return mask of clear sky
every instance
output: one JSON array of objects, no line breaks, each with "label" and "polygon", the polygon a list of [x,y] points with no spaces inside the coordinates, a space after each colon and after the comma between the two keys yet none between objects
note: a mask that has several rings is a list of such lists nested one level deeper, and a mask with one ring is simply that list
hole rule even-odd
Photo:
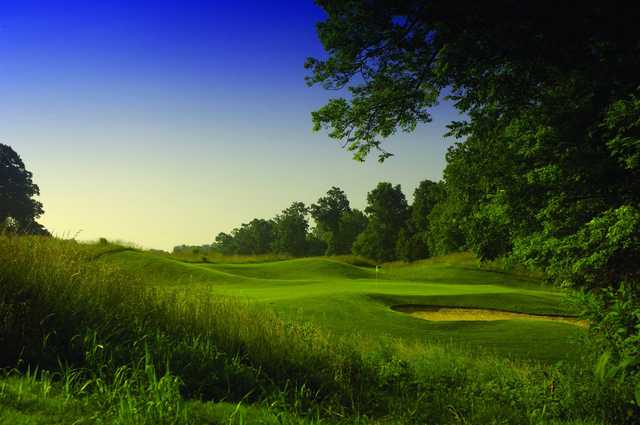
[{"label": "clear sky", "polygon": [[92,239],[100,237],[127,240],[148,248],[171,249],[174,245],[211,243],[218,232],[227,231],[256,217],[270,218],[294,201],[313,202],[334,184],[344,189],[354,207],[364,208],[367,193],[381,180],[401,185],[409,200],[419,180],[441,179],[446,149],[451,140],[444,139],[445,125],[457,115],[451,106],[443,103],[433,110],[434,121],[413,133],[393,136],[386,147],[396,155],[380,165],[373,156],[364,164],[353,161],[350,154],[323,133],[312,133],[310,114],[334,94],[305,86],[304,58],[323,55],[314,27],[324,14],[311,0],[268,1],[106,1],[4,0],[0,6],[0,143],[9,144],[19,153],[39,186],[46,214],[39,220],[56,235]]}]

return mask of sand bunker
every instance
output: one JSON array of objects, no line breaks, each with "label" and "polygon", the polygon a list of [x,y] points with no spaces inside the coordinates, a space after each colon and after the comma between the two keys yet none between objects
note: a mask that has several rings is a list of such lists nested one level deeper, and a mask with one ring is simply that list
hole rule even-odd
[{"label": "sand bunker", "polygon": [[540,315],[485,309],[453,307],[423,306],[407,305],[405,306],[396,306],[392,307],[393,310],[408,314],[414,317],[430,321],[486,321],[509,320],[537,320],[556,321],[563,322],[579,326],[586,327],[587,325],[586,321],[580,320],[573,317],[553,315]]}]

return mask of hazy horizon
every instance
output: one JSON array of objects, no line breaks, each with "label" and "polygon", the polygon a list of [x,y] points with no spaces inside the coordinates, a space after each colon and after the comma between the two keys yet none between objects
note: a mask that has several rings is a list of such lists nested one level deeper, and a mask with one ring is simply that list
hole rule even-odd
[{"label": "hazy horizon", "polygon": [[157,2],[151,10],[142,1],[105,5],[66,1],[64,10],[59,4],[23,1],[10,3],[0,21],[0,89],[3,95],[0,142],[14,147],[39,185],[46,214],[39,220],[56,235],[76,235],[81,239],[122,239],[149,248],[171,249],[174,245],[211,243],[218,232],[227,231],[256,217],[270,218],[294,201],[313,202],[333,185],[344,189],[354,207],[364,208],[367,193],[381,180],[401,185],[408,200],[421,179],[440,180],[445,163],[444,154],[452,140],[444,140],[445,125],[458,114],[446,103],[434,108],[434,121],[411,134],[397,134],[386,145],[396,156],[379,165],[374,156],[362,165],[324,133],[312,133],[310,114],[335,93],[305,86],[304,58],[323,55],[314,27],[323,12],[311,2],[221,2],[216,6],[181,6],[179,2]]}]

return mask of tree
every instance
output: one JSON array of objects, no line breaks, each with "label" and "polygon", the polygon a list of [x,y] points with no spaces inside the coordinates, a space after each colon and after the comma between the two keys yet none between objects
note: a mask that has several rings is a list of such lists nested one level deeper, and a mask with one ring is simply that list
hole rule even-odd
[{"label": "tree", "polygon": [[428,217],[429,225],[429,230],[426,241],[430,255],[434,256],[447,254],[465,249],[465,235],[463,231],[463,226],[465,218],[464,213],[461,211],[460,204],[453,196],[448,195],[443,201],[435,205]]},{"label": "tree", "polygon": [[406,199],[401,190],[400,184],[392,187],[391,183],[380,182],[375,189],[368,193],[367,198],[368,204],[365,211],[368,216],[368,223],[366,228],[357,238],[353,248],[355,254],[360,255],[377,260],[388,261],[395,259],[396,255],[395,249],[398,236],[400,232],[405,226],[409,211]]},{"label": "tree", "polygon": [[352,252],[352,248],[355,241],[359,234],[363,232],[368,224],[368,220],[365,214],[361,211],[357,209],[353,209],[342,214],[339,221],[339,230],[337,236],[334,240],[335,252],[337,254],[347,254]]},{"label": "tree", "polygon": [[[326,59],[309,58],[305,65],[312,72],[307,78],[308,85],[319,84],[328,89],[348,88],[351,97],[333,99],[313,115],[315,128],[329,127],[331,136],[345,141],[360,159],[374,149],[381,149],[381,141],[399,129],[412,131],[417,123],[430,121],[429,108],[435,105],[441,92],[446,89],[458,108],[471,114],[472,119],[486,112],[511,115],[514,111],[532,106],[531,100],[546,96],[554,89],[573,81],[575,89],[582,90],[581,83],[588,83],[598,101],[606,101],[614,94],[627,93],[636,88],[638,64],[637,43],[640,30],[637,25],[640,9],[632,5],[611,4],[607,7],[591,4],[578,8],[568,4],[560,5],[550,2],[462,2],[406,0],[360,0],[346,2],[338,0],[319,0],[319,4],[326,12],[328,18],[317,26],[319,38],[328,54]],[[592,75],[590,83],[581,79]]]},{"label": "tree", "polygon": [[493,260],[511,252],[513,236],[512,237],[511,215],[508,205],[501,196],[502,193],[498,193],[488,201],[481,204],[469,219],[465,229],[467,242],[478,258],[482,260]]},{"label": "tree", "polygon": [[318,232],[327,245],[326,255],[343,254],[349,251],[344,251],[344,244],[341,243],[340,226],[341,217],[351,211],[350,205],[345,193],[339,187],[332,187],[325,196],[318,199],[317,203],[311,205],[309,209],[311,215],[317,223]]},{"label": "tree", "polygon": [[42,204],[33,198],[39,195],[39,188],[32,180],[32,173],[27,170],[19,155],[9,146],[0,143],[0,222],[10,229],[19,233],[49,235],[48,231],[36,221],[44,212]]},{"label": "tree", "polygon": [[310,256],[319,256],[324,255],[327,250],[327,244],[323,238],[317,234],[317,228],[311,232],[307,235],[306,246],[306,251],[305,255]]},{"label": "tree", "polygon": [[215,241],[214,245],[215,249],[225,255],[232,255],[237,253],[237,246],[235,242],[235,238],[231,235],[227,233],[221,232],[215,237]]},{"label": "tree", "polygon": [[306,217],[308,210],[303,202],[294,202],[287,208],[274,218],[274,239],[272,247],[275,252],[288,254],[294,256],[304,256],[307,251],[307,234],[309,227],[308,221]]},{"label": "tree", "polygon": [[[489,256],[508,255],[515,242],[532,237],[555,239],[575,236],[592,220],[612,209],[640,206],[640,180],[637,170],[640,56],[638,49],[640,8],[627,4],[589,4],[579,8],[547,2],[474,2],[365,0],[355,1],[319,0],[328,18],[318,25],[318,34],[328,54],[323,60],[310,58],[305,65],[311,72],[306,81],[331,89],[347,89],[349,97],[334,98],[312,115],[315,130],[327,128],[331,137],[341,140],[361,161],[373,150],[379,150],[381,161],[391,155],[382,148],[383,140],[397,131],[412,131],[417,124],[430,121],[430,109],[443,93],[467,118],[450,124],[450,135],[463,140],[450,150],[445,178],[448,204],[432,212],[457,246],[458,233],[479,253],[489,247],[477,238],[487,225],[502,242],[491,245]],[[550,267],[552,258],[547,255],[527,258],[542,269]],[[454,219],[457,229],[446,223]],[[615,282],[602,282],[603,287]]]},{"label": "tree", "polygon": [[[640,308],[640,279],[636,271],[639,247],[632,236],[637,227],[637,212],[640,207],[640,178],[638,166],[640,155],[640,25],[640,8],[634,3],[584,3],[579,8],[569,3],[497,1],[493,2],[394,0],[319,0],[328,17],[318,25],[318,34],[328,54],[324,60],[310,58],[305,65],[312,71],[307,83],[348,91],[349,97],[334,98],[312,115],[314,130],[327,129],[331,137],[338,139],[361,161],[373,150],[379,150],[380,161],[391,155],[382,148],[382,141],[399,130],[412,131],[417,124],[430,121],[430,110],[443,94],[467,117],[449,125],[449,135],[461,140],[448,152],[445,174],[447,198],[429,213],[430,244],[435,252],[468,245],[486,259],[513,253],[524,262],[545,271],[557,283],[591,291],[602,311],[593,317],[620,317],[632,324]],[[640,364],[625,360],[626,350],[616,350],[621,369],[640,369]],[[613,291],[625,299],[621,311],[605,294]],[[638,327],[627,340],[638,340]],[[569,272],[557,273],[558,267]]]},{"label": "tree", "polygon": [[236,228],[232,232],[238,254],[249,255],[257,255],[267,253],[271,248],[274,238],[274,225],[271,220],[257,219],[253,219],[251,222],[242,224],[240,228]]},{"label": "tree", "polygon": [[407,227],[400,230],[396,243],[395,249],[397,258],[407,262],[411,262],[422,258],[426,258],[428,250],[425,242],[420,233],[416,233],[414,230]]},{"label": "tree", "polygon": [[406,261],[413,261],[417,259],[426,258],[430,256],[428,245],[429,230],[430,226],[429,220],[429,216],[434,207],[445,199],[445,192],[444,183],[438,183],[428,180],[423,180],[415,190],[413,196],[414,199],[410,209],[409,219],[406,228],[399,239],[396,249],[399,257]]},{"label": "tree", "polygon": [[412,223],[418,233],[426,233],[429,227],[428,216],[437,203],[441,202],[445,197],[445,192],[444,184],[440,182],[438,183],[429,180],[425,180],[420,182],[413,195],[413,202],[411,206],[411,213],[410,215]]},{"label": "tree", "polygon": [[250,233],[252,236],[251,240],[252,242],[252,254],[263,254],[269,252],[274,238],[274,225],[272,220],[254,219],[249,224]]},{"label": "tree", "polygon": [[353,253],[370,259],[381,261],[389,261],[395,259],[395,245],[386,246],[383,238],[379,236],[383,230],[379,223],[375,221],[369,221],[369,223],[364,231],[358,235],[353,245]]},{"label": "tree", "polygon": [[216,236],[214,245],[217,250],[226,255],[240,254],[241,255],[257,255],[264,254],[270,251],[274,240],[274,224],[272,220],[254,219],[248,223],[244,223],[238,228],[234,228],[230,234],[224,233],[220,233]]}]

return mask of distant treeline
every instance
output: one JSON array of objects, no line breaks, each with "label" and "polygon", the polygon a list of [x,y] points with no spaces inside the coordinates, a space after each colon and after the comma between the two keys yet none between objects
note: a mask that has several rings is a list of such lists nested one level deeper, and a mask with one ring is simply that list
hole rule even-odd
[{"label": "distant treeline", "polygon": [[[211,245],[195,246],[182,245],[174,247],[174,254],[187,252],[207,254],[213,252],[225,255],[258,255],[271,253],[298,256],[337,255],[354,254],[380,261],[404,260],[410,261],[448,252],[462,248],[457,245],[444,245],[440,239],[442,232],[432,228],[431,223],[442,223],[436,207],[447,199],[444,184],[425,180],[419,184],[413,195],[413,203],[409,204],[400,186],[385,182],[379,183],[367,196],[367,205],[364,212],[352,207],[344,191],[334,186],[314,204],[307,206],[301,202],[294,202],[275,217],[270,219],[256,218],[227,233],[220,232]],[[315,226],[311,227],[309,218],[313,218]]]}]

